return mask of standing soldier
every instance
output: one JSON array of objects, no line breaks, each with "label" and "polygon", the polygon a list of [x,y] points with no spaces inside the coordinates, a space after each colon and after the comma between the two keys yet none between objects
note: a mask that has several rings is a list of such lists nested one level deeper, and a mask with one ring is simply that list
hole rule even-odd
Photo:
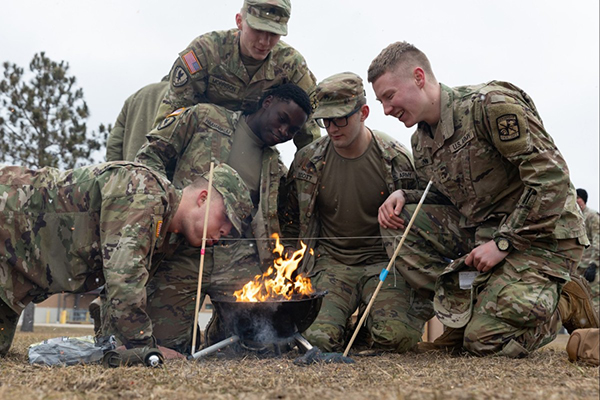
[{"label": "standing soldier", "polygon": [[[310,99],[302,89],[293,84],[286,84],[266,92],[260,101],[258,110],[252,113],[234,112],[213,104],[198,104],[168,117],[148,135],[149,142],[138,153],[136,160],[164,174],[178,187],[182,187],[206,171],[213,160],[228,164],[240,174],[246,183],[253,204],[249,226],[233,240],[206,252],[202,295],[219,296],[231,295],[256,275],[262,273],[261,266],[272,265],[273,259],[271,235],[280,232],[277,203],[280,184],[286,171],[275,145],[292,139],[305,123],[311,111]],[[195,305],[194,298],[197,290],[199,249],[184,247],[177,253],[163,261],[149,291],[149,313],[153,319],[157,339],[164,346],[187,352],[190,348]],[[218,332],[216,324],[211,324],[210,333]],[[217,339],[209,335],[210,343]]]},{"label": "standing soldier", "polygon": [[169,86],[168,76],[165,76],[160,82],[147,85],[142,88],[127,98],[115,123],[107,139],[106,152],[106,161],[133,161],[138,151],[146,141],[146,136],[153,128],[156,114]]},{"label": "standing soldier", "polygon": [[[300,53],[279,38],[288,34],[288,21],[291,15],[291,0],[245,0],[242,9],[235,17],[237,29],[209,32],[194,39],[186,49],[182,51],[172,67],[170,87],[157,114],[155,126],[174,110],[200,103],[212,103],[234,111],[254,112],[263,93],[270,88],[286,83],[294,83],[304,90],[312,97],[316,84],[316,80]],[[296,146],[300,148],[320,136],[319,128],[311,121],[294,139]]]},{"label": "standing soldier", "polygon": [[[20,314],[29,302],[39,302],[56,293],[83,293],[105,285],[107,304],[107,317],[116,337],[128,348],[156,347],[152,321],[146,311],[146,282],[156,270],[156,261],[167,252],[172,252],[181,239],[170,241],[171,233],[178,233],[195,247],[202,244],[206,206],[208,198],[208,182],[202,176],[179,191],[159,174],[144,166],[130,163],[107,163],[62,172],[53,168],[34,170],[13,166],[0,168],[0,313],[0,357],[6,354],[12,342]],[[232,229],[241,230],[242,220],[251,205],[244,182],[228,165],[214,168],[213,186],[216,190],[210,200],[207,235],[212,244]],[[166,351],[166,358],[177,354]]]},{"label": "standing soldier", "polygon": [[[568,331],[584,327],[598,327],[598,316],[592,307],[585,281],[572,277],[587,241],[582,218],[575,201],[575,190],[570,180],[566,162],[545,129],[533,101],[525,92],[510,83],[495,81],[480,85],[451,88],[437,82],[427,58],[420,50],[405,42],[397,42],[384,49],[369,66],[368,78],[387,115],[391,115],[409,127],[419,125],[411,139],[416,171],[420,180],[433,179],[434,186],[453,203],[445,211],[424,207],[416,219],[414,234],[409,235],[399,255],[398,264],[402,273],[416,288],[435,293],[434,305],[437,316],[448,329],[432,346],[464,349],[476,355],[524,356],[555,339],[561,321]],[[415,208],[409,205],[418,201],[422,191],[399,190],[391,194],[379,211],[379,223],[390,228],[404,228],[404,221]]]},{"label": "standing soldier", "polygon": [[600,275],[598,270],[600,263],[600,214],[587,206],[588,195],[586,190],[579,188],[577,191],[577,203],[583,213],[587,236],[591,244],[585,249],[580,263],[578,269],[578,273],[586,278],[590,283],[595,308],[598,312],[600,308]]},{"label": "standing soldier", "polygon": [[[346,344],[347,323],[354,312],[360,307],[365,307],[378,284],[378,276],[386,266],[389,259],[384,248],[377,219],[378,208],[391,192],[403,188],[416,189],[416,177],[410,153],[406,148],[383,133],[369,129],[365,124],[369,112],[361,77],[347,71],[330,77],[318,84],[316,95],[318,106],[314,115],[319,125],[327,130],[328,135],[299,150],[293,162],[286,184],[288,194],[284,199],[284,238],[301,238],[315,254],[306,253],[302,267],[303,271],[309,274],[316,289],[328,291],[317,319],[304,334],[311,343],[325,351],[342,351]],[[424,324],[433,314],[432,302],[412,290],[400,275],[384,285],[367,320],[366,344],[369,348],[403,352],[414,346],[421,338]],[[299,243],[287,239],[286,243],[298,247]]]}]

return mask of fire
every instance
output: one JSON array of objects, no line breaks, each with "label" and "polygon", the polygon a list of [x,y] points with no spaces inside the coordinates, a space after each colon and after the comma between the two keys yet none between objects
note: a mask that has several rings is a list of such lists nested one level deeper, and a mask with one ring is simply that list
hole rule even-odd
[{"label": "fire", "polygon": [[254,280],[249,282],[240,290],[233,292],[237,302],[261,302],[271,300],[290,300],[293,295],[311,295],[314,291],[310,279],[299,274],[292,281],[292,276],[303,257],[307,247],[302,241],[301,244],[301,249],[294,252],[290,258],[283,259],[284,246],[280,244],[279,237],[276,233],[271,236],[276,240],[276,246],[272,253],[280,255],[275,260],[273,266],[269,268],[264,274],[255,276]]}]

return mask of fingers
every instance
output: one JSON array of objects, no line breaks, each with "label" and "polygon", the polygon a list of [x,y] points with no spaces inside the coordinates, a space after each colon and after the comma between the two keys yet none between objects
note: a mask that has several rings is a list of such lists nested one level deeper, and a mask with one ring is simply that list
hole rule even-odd
[{"label": "fingers", "polygon": [[158,346],[158,348],[161,352],[163,354],[164,358],[168,360],[173,359],[185,359],[186,357],[180,353],[172,349],[161,346]]},{"label": "fingers", "polygon": [[470,252],[465,260],[465,263],[467,266],[474,267],[473,262],[473,252],[474,251]]}]

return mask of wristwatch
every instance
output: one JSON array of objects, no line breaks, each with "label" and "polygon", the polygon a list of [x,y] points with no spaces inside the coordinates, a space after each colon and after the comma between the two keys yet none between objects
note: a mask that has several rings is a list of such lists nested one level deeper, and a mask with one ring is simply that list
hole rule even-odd
[{"label": "wristwatch", "polygon": [[503,237],[498,237],[494,239],[494,240],[498,249],[501,251],[508,251],[510,250],[512,246],[511,242],[507,239]]}]

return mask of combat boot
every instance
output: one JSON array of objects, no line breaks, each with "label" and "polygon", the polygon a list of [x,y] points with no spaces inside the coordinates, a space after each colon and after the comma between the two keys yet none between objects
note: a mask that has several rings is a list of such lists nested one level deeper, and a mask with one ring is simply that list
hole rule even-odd
[{"label": "combat boot", "polygon": [[102,301],[100,297],[95,298],[90,304],[88,309],[90,316],[93,320],[94,324],[94,334],[97,339],[102,335],[101,328],[101,311]]},{"label": "combat boot", "polygon": [[441,350],[451,352],[459,351],[463,348],[464,334],[464,328],[450,328],[446,327],[444,333],[432,342],[419,342],[416,349],[418,353],[422,353]]},{"label": "combat boot", "polygon": [[591,290],[586,280],[579,276],[571,276],[572,280],[564,285],[558,305],[558,310],[564,327],[570,333],[577,329],[594,328],[599,328],[599,321],[597,312],[594,308],[591,298]]}]

